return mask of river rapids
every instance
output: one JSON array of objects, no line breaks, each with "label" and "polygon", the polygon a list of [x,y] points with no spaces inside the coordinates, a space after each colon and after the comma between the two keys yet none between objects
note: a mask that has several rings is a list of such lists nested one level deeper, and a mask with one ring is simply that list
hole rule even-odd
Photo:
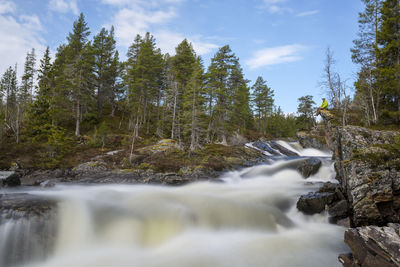
[{"label": "river rapids", "polygon": [[[217,182],[199,182],[177,187],[146,185],[59,185],[49,189],[21,189],[17,191],[57,201],[56,209],[45,218],[32,217],[15,219],[2,215],[0,223],[0,266],[47,267],[115,267],[200,267],[219,266],[223,267],[292,266],[341,266],[337,258],[338,254],[349,250],[343,242],[344,228],[328,223],[327,214],[307,216],[297,211],[296,202],[300,195],[317,189],[323,182],[334,181],[334,172],[330,154],[314,149],[302,149],[298,144],[281,142],[284,146],[298,153],[302,157],[272,157],[264,164],[224,174]],[[318,157],[324,162],[318,173],[305,180],[295,169],[300,159],[311,156]]]}]

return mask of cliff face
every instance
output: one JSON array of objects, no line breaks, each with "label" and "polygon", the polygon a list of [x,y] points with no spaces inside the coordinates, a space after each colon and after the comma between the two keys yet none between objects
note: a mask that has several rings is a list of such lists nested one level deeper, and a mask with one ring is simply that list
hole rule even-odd
[{"label": "cliff face", "polygon": [[324,114],[324,120],[328,137],[328,145],[334,153],[336,173],[343,193],[348,201],[351,217],[352,224],[355,226],[372,225],[384,225],[389,222],[400,222],[400,133],[395,131],[378,131],[356,126],[338,126],[331,123],[328,115]]}]

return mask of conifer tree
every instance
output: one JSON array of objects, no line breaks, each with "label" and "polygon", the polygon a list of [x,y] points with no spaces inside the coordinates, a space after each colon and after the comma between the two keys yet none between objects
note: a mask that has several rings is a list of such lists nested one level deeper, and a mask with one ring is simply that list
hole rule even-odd
[{"label": "conifer tree", "polygon": [[242,133],[245,129],[249,129],[253,127],[253,119],[252,112],[250,106],[250,95],[249,88],[246,84],[250,81],[244,78],[243,72],[238,59],[235,59],[234,62],[229,80],[229,86],[231,89],[233,94],[232,97],[232,108],[229,116],[233,127],[237,127],[238,131]]},{"label": "conifer tree", "polygon": [[0,87],[5,99],[4,122],[7,130],[11,130],[14,134],[16,138],[16,142],[19,143],[19,108],[17,96],[18,96],[18,88],[17,79],[16,72],[17,74],[16,65],[14,69],[10,66],[5,72],[2,77]]},{"label": "conifer tree", "polygon": [[80,123],[82,119],[82,111],[84,106],[88,106],[93,97],[93,89],[91,85],[93,80],[93,58],[90,44],[88,41],[88,37],[90,32],[83,14],[81,13],[77,21],[74,22],[73,29],[67,38],[68,44],[66,47],[67,56],[66,60],[67,66],[66,70],[67,78],[71,83],[71,96],[74,104],[75,116],[75,136],[80,136]]},{"label": "conifer tree", "polygon": [[381,10],[381,24],[378,33],[378,68],[380,83],[384,89],[382,99],[384,108],[389,112],[394,112],[394,117],[397,122],[400,121],[400,33],[400,4],[398,0],[384,0]]},{"label": "conifer tree", "polygon": [[227,128],[229,119],[228,114],[231,107],[232,99],[232,90],[228,87],[228,82],[232,67],[234,63],[235,56],[228,45],[224,45],[219,50],[211,60],[211,63],[208,69],[207,76],[207,96],[209,119],[207,138],[210,142],[215,133],[220,138],[222,144],[227,144],[227,136],[229,133]]},{"label": "conifer tree", "polygon": [[35,69],[36,59],[35,54],[35,50],[36,49],[32,48],[31,52],[28,52],[26,58],[24,66],[24,73],[22,77],[22,82],[20,90],[20,99],[22,103],[23,106],[27,105],[28,103],[32,103],[33,97],[34,80],[36,71]]},{"label": "conifer tree", "polygon": [[111,102],[113,97],[114,92],[113,92],[117,77],[118,74],[117,69],[118,61],[115,60],[116,54],[115,47],[114,32],[114,28],[112,27],[109,33],[105,28],[102,28],[99,34],[94,37],[93,46],[92,45],[94,58],[95,87],[97,102],[97,113],[98,117],[101,117],[103,109],[104,102]]},{"label": "conifer tree", "polygon": [[43,127],[52,124],[53,120],[52,119],[50,110],[52,101],[53,93],[51,67],[52,69],[49,47],[47,47],[43,57],[40,61],[40,66],[38,72],[38,88],[36,98],[35,100],[28,110],[27,118],[25,124],[26,132],[31,136],[42,134],[43,130]]},{"label": "conifer tree", "polygon": [[189,80],[185,87],[186,88],[183,94],[183,121],[184,125],[185,133],[190,134],[190,150],[192,151],[199,147],[200,147],[201,140],[200,139],[203,132],[204,126],[204,99],[204,71],[202,61],[200,57],[197,57],[192,67],[192,72]]},{"label": "conifer tree", "polygon": [[298,100],[299,104],[297,110],[299,114],[298,121],[299,119],[300,124],[306,128],[306,129],[310,129],[315,123],[314,114],[313,116],[315,102],[313,100],[313,96],[309,95],[308,95],[298,98]]},{"label": "conifer tree", "polygon": [[377,57],[376,50],[378,46],[378,41],[377,34],[380,27],[380,12],[382,1],[380,0],[362,0],[365,6],[364,12],[359,13],[359,27],[358,38],[353,41],[354,47],[351,49],[353,62],[360,65],[357,82],[355,83],[356,91],[355,99],[359,104],[358,106],[364,109],[363,115],[364,114],[368,125],[372,119],[372,123],[377,123],[379,114],[379,105],[381,92],[379,84],[377,82],[377,70],[376,72]]},{"label": "conifer tree", "polygon": [[[182,112],[183,112],[183,98],[191,99],[192,95],[187,88],[189,81],[193,78],[195,82],[198,82],[195,77],[192,77],[196,62],[196,56],[194,51],[191,45],[185,38],[176,48],[176,55],[171,58],[171,64],[174,78],[174,82],[173,86],[175,87],[173,91],[172,117],[171,136],[172,139],[177,137],[181,142],[183,126],[187,123],[191,123],[188,121],[184,120]],[[185,95],[191,95],[188,97]]]},{"label": "conifer tree", "polygon": [[265,134],[266,132],[267,122],[268,118],[272,113],[274,105],[274,91],[267,86],[266,82],[260,75],[252,87],[253,95],[253,99],[252,101],[255,108],[257,119],[257,127],[259,131]]}]

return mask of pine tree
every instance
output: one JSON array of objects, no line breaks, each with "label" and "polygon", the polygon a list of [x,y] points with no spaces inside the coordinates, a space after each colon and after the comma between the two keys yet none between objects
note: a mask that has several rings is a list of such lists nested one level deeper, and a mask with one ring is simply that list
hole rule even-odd
[{"label": "pine tree", "polygon": [[378,33],[378,68],[380,83],[384,89],[382,98],[383,106],[389,113],[394,112],[395,121],[400,121],[400,33],[400,4],[398,0],[384,0],[381,10],[381,24]]},{"label": "pine tree", "polygon": [[154,37],[148,32],[142,40],[140,36],[137,36],[134,43],[128,50],[128,60],[125,65],[126,67],[126,74],[124,78],[125,82],[128,86],[128,98],[131,115],[130,122],[134,124],[133,129],[131,152],[136,138],[139,136],[139,130],[144,126],[146,126],[146,133],[150,134],[150,126],[155,125],[151,123],[154,118],[153,110],[157,102],[160,94],[159,90],[162,90],[163,76],[163,58],[160,49],[156,48]]},{"label": "pine tree", "polygon": [[221,138],[222,144],[227,144],[227,136],[229,133],[227,128],[227,124],[229,120],[228,113],[231,107],[232,99],[233,94],[231,88],[228,87],[228,82],[235,59],[235,56],[228,45],[227,45],[220,48],[219,50],[211,60],[211,63],[208,69],[207,76],[207,96],[209,119],[207,138],[210,142],[215,133]]},{"label": "pine tree", "polygon": [[356,94],[355,99],[360,102],[358,106],[364,108],[364,113],[368,125],[371,117],[372,117],[372,122],[377,124],[379,113],[379,104],[381,92],[380,88],[377,82],[377,74],[376,70],[377,58],[376,50],[378,46],[378,41],[377,34],[380,27],[380,12],[382,1],[380,0],[362,0],[365,6],[365,11],[359,14],[359,27],[358,38],[353,41],[354,47],[351,49],[353,62],[360,65],[360,70],[358,74],[358,79],[355,84],[356,90]]},{"label": "pine tree", "polygon": [[71,83],[72,87],[71,94],[74,105],[75,113],[75,136],[80,136],[80,123],[82,119],[82,111],[84,106],[88,107],[89,103],[93,97],[93,89],[91,85],[93,82],[93,58],[90,44],[87,39],[90,33],[89,29],[86,22],[83,14],[81,13],[77,21],[74,22],[73,29],[67,38],[69,44],[66,46],[67,52],[67,66],[66,70],[67,78]]},{"label": "pine tree", "polygon": [[52,124],[51,112],[50,110],[53,96],[52,77],[51,69],[52,69],[49,47],[47,47],[43,57],[40,62],[41,62],[40,67],[38,71],[38,88],[36,98],[35,100],[28,110],[27,117],[25,121],[25,131],[32,137],[43,133],[43,127]]},{"label": "pine tree", "polygon": [[14,134],[16,138],[17,144],[19,141],[19,123],[20,125],[19,118],[20,118],[19,111],[18,98],[17,100],[18,90],[17,78],[16,74],[17,72],[16,68],[18,67],[13,68],[10,66],[5,72],[2,77],[1,81],[1,85],[0,87],[5,99],[4,122],[7,130],[11,130]]},{"label": "pine tree", "polygon": [[192,99],[192,94],[187,89],[189,82],[192,78],[196,62],[196,56],[191,44],[185,39],[176,47],[176,55],[171,58],[171,64],[174,80],[173,87],[174,85],[173,96],[172,115],[171,138],[173,139],[177,137],[179,141],[181,141],[182,135],[182,131],[185,124],[190,123],[189,121],[185,121],[183,117],[183,104],[184,98],[188,99]]},{"label": "pine tree", "polygon": [[189,80],[185,87],[186,89],[183,93],[183,103],[182,107],[183,111],[183,115],[184,133],[190,134],[190,150],[192,151],[199,147],[200,147],[201,140],[200,140],[204,127],[204,70],[201,58],[197,57],[192,67],[192,72]]},{"label": "pine tree", "polygon": [[102,28],[99,34],[94,37],[93,46],[94,63],[95,83],[95,88],[97,100],[97,114],[100,119],[103,112],[103,106],[105,102],[111,102],[113,97],[114,92],[114,88],[116,81],[118,73],[117,69],[118,67],[118,60],[116,63],[115,58],[116,54],[115,47],[114,32],[114,28],[112,27],[109,33],[105,28]]},{"label": "pine tree", "polygon": [[298,100],[299,104],[297,110],[299,114],[298,120],[303,127],[304,124],[304,128],[309,129],[315,124],[315,121],[313,113],[315,108],[314,107],[315,103],[316,104],[313,100],[313,96],[309,95],[308,95],[298,98]]},{"label": "pine tree", "polygon": [[238,132],[244,132],[244,130],[249,129],[253,127],[253,119],[252,112],[250,106],[250,95],[249,88],[246,84],[250,81],[244,78],[243,72],[238,59],[235,58],[228,84],[232,91],[232,107],[231,111],[229,115],[232,127],[237,127]]},{"label": "pine tree", "polygon": [[32,103],[33,99],[33,95],[34,81],[36,71],[35,69],[36,59],[35,54],[35,50],[36,49],[32,48],[31,52],[28,52],[26,58],[24,68],[24,73],[22,77],[22,82],[20,90],[20,99],[22,103],[23,106],[25,106],[29,103]]},{"label": "pine tree", "polygon": [[259,131],[265,134],[266,132],[267,122],[268,118],[272,113],[274,105],[274,92],[271,88],[267,86],[266,82],[260,75],[254,84],[251,88],[253,92],[253,99],[252,101],[255,108],[255,111],[257,115],[257,126]]}]

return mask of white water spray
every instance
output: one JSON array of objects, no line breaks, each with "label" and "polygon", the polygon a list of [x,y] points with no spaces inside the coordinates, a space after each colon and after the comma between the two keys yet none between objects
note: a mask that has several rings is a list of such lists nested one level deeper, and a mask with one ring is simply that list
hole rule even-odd
[{"label": "white water spray", "polygon": [[[297,211],[295,205],[299,196],[318,187],[317,183],[308,183],[295,169],[298,159],[278,161],[270,165],[262,165],[227,173],[222,177],[223,183],[201,182],[178,187],[130,185],[74,186],[57,186],[52,190],[30,192],[30,193],[56,199],[59,203],[58,207],[57,234],[55,238],[54,250],[47,258],[29,262],[24,266],[35,267],[64,267],[114,266],[123,267],[148,266],[152,267],[185,266],[195,267],[212,266],[241,267],[250,266],[340,266],[337,255],[348,250],[343,242],[343,228],[328,223],[325,215],[306,216]],[[333,178],[331,163],[325,159],[319,172],[310,178],[314,182],[328,181]],[[293,150],[293,146],[284,144]]]}]

